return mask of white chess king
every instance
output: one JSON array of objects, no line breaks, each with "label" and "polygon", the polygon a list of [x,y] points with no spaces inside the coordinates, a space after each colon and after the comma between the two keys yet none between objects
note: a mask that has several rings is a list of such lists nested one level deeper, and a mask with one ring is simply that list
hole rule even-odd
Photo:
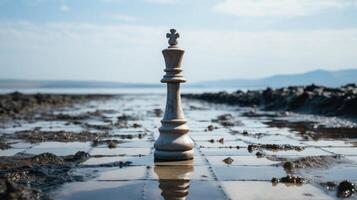
[{"label": "white chess king", "polygon": [[154,145],[155,149],[154,156],[156,160],[185,160],[192,159],[194,153],[193,148],[194,144],[188,133],[189,131],[184,115],[181,104],[180,89],[180,83],[186,82],[182,74],[182,70],[181,66],[184,50],[177,46],[177,40],[180,36],[175,29],[171,29],[170,32],[166,36],[169,40],[169,44],[170,46],[162,51],[166,66],[165,71],[166,73],[161,81],[163,83],[167,83],[167,94],[165,114],[161,121],[162,125],[159,129],[160,135]]}]

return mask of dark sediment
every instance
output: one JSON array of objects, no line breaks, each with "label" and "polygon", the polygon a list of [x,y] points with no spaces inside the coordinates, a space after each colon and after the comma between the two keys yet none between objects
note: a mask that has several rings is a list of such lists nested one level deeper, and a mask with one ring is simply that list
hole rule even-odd
[{"label": "dark sediment", "polygon": [[305,181],[305,179],[300,176],[287,175],[287,176],[280,178],[279,179],[274,177],[274,179],[273,177],[271,181],[273,184],[282,183],[288,183],[300,185],[304,183]]},{"label": "dark sediment", "polygon": [[357,138],[357,127],[327,127],[323,125],[319,125],[318,123],[310,121],[296,121],[280,120],[274,119],[272,120],[264,123],[272,127],[282,128],[287,127],[298,132],[307,140],[311,139],[316,140],[324,138],[334,139],[349,138]]},{"label": "dark sediment", "polygon": [[[279,161],[282,161],[282,165],[286,171],[293,171],[297,169],[304,169],[311,168],[315,169],[322,168],[327,168],[333,165],[341,164],[342,163],[346,163],[347,161],[340,156],[336,155],[332,155],[334,156],[309,156],[296,159],[289,159],[283,158]],[[276,158],[271,158],[269,159],[276,160],[280,160]]]},{"label": "dark sediment", "polygon": [[338,185],[337,190],[337,197],[342,198],[346,198],[350,197],[354,194],[355,194],[357,189],[356,188],[355,184],[350,182],[351,181],[344,180],[346,181],[343,181]]},{"label": "dark sediment", "polygon": [[46,191],[58,185],[66,182],[79,181],[83,180],[83,177],[75,174],[72,170],[73,167],[86,160],[91,156],[84,152],[78,152],[74,155],[64,156],[58,156],[49,153],[45,153],[37,155],[25,154],[17,154],[11,157],[0,157],[0,196],[6,197],[9,199],[37,199],[43,195],[40,191]]},{"label": "dark sediment", "polygon": [[51,94],[24,94],[17,92],[12,93],[0,95],[0,118],[8,118],[12,119],[14,118],[23,117],[22,115],[30,112],[40,108],[42,109],[51,108],[59,106],[67,106],[72,104],[85,102],[91,100],[104,100],[113,97],[112,95],[73,95]]},{"label": "dark sediment", "polygon": [[185,94],[184,97],[198,99],[216,103],[222,103],[234,105],[253,107],[257,106],[266,110],[285,111],[291,111],[303,113],[316,114],[332,116],[336,116],[357,117],[357,86],[354,84],[349,84],[338,88],[331,88],[313,85],[305,86],[288,87],[276,89],[268,88],[264,90],[259,90],[243,92],[239,90],[232,93],[222,92],[214,93],[192,94]]},{"label": "dark sediment", "polygon": [[228,127],[232,126],[241,125],[241,122],[236,120],[233,116],[234,115],[227,113],[229,114],[225,114],[217,116],[217,118],[213,119],[212,118],[212,122],[218,123],[222,125],[223,126]]},{"label": "dark sediment", "polygon": [[89,178],[74,171],[75,168],[120,167],[130,166],[131,162],[118,162],[95,165],[78,165],[91,157],[88,153],[80,151],[73,155],[63,156],[59,156],[49,153],[45,153],[37,155],[25,154],[20,153],[10,157],[0,157],[0,195],[1,199],[47,199],[48,197],[42,192],[46,192],[64,183],[76,181],[83,181]]},{"label": "dark sediment", "polygon": [[224,159],[223,160],[224,163],[229,165],[233,163],[234,160],[230,157],[228,157]]},{"label": "dark sediment", "polygon": [[304,147],[300,146],[296,146],[287,144],[249,144],[247,148],[249,152],[254,152],[252,151],[264,149],[274,151],[284,151],[291,150],[300,151],[304,150]]},{"label": "dark sediment", "polygon": [[104,133],[82,132],[79,133],[62,131],[42,131],[38,130],[34,129],[36,130],[29,130],[19,131],[13,134],[8,134],[3,136],[6,138],[11,139],[19,139],[27,141],[33,143],[37,143],[47,141],[69,142],[78,141],[83,142],[96,140],[96,139],[104,137],[108,134]]}]

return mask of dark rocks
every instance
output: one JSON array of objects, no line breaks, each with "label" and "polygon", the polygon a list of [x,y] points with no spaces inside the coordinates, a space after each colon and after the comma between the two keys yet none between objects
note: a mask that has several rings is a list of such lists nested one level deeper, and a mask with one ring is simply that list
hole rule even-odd
[{"label": "dark rocks", "polygon": [[156,117],[161,117],[163,113],[163,110],[159,108],[156,108],[152,111],[153,113]]},{"label": "dark rocks", "polygon": [[229,165],[233,163],[234,160],[230,157],[228,157],[223,160],[224,163]]},{"label": "dark rocks", "polygon": [[259,150],[256,154],[257,157],[260,158],[264,157],[265,155],[265,153],[260,151]]},{"label": "dark rocks", "polygon": [[0,199],[9,200],[37,200],[41,198],[41,195],[43,200],[46,197],[42,196],[40,191],[36,189],[31,189],[31,188],[27,186],[19,185],[13,182],[6,179],[0,179]]},{"label": "dark rocks", "polygon": [[212,125],[208,125],[210,126],[206,126],[208,127],[204,130],[207,131],[214,131],[212,130],[219,128]]},{"label": "dark rocks", "polygon": [[79,151],[77,152],[73,155],[69,155],[64,157],[64,160],[68,162],[79,163],[80,163],[84,162],[90,158],[90,154],[86,152],[82,151]]},{"label": "dark rocks", "polygon": [[122,141],[117,140],[113,139],[105,140],[99,140],[97,139],[92,141],[92,146],[96,147],[96,146],[100,145],[105,144],[109,147],[107,148],[116,148],[118,144],[122,143]]},{"label": "dark rocks", "polygon": [[216,119],[212,119],[212,122],[215,122],[221,124],[223,126],[228,127],[238,125],[242,124],[241,123],[240,121],[236,121],[232,114],[222,114],[224,115],[219,115]]},{"label": "dark rocks", "polygon": [[[221,138],[216,141],[218,142],[220,142],[218,143],[224,144],[224,138]],[[216,142],[215,141],[214,139],[211,139],[209,140],[208,141],[208,142],[212,143]]]},{"label": "dark rocks", "polygon": [[124,114],[122,115],[117,117],[117,122],[115,124],[116,127],[121,128],[129,128],[128,122],[130,121],[134,121],[138,120],[138,117],[136,116]]},{"label": "dark rocks", "polygon": [[11,148],[11,146],[0,138],[0,150],[5,150]]},{"label": "dark rocks", "polygon": [[273,184],[282,183],[288,183],[300,185],[304,183],[305,181],[305,179],[300,176],[286,175],[288,176],[283,177],[279,179],[274,177],[274,179],[273,177],[271,181]]},{"label": "dark rocks", "polygon": [[219,143],[224,144],[224,138],[220,138],[218,141]]},{"label": "dark rocks", "polygon": [[356,194],[356,188],[355,184],[350,182],[346,180],[344,181],[343,181],[338,185],[337,190],[337,197],[342,198],[346,198],[351,197],[355,192]]},{"label": "dark rocks", "polygon": [[141,128],[142,126],[142,125],[137,123],[133,123],[132,126],[134,128]]},{"label": "dark rocks", "polygon": [[251,144],[247,146],[249,152],[254,152],[252,151],[257,150],[264,149],[274,151],[284,151],[291,150],[300,151],[304,150],[304,147],[291,145],[287,144]]},{"label": "dark rocks", "polygon": [[213,93],[191,94],[182,95],[183,97],[203,100],[218,103],[224,103],[234,105],[256,107],[254,106],[259,106],[266,110],[289,111],[332,116],[340,116],[357,117],[357,86],[354,84],[350,84],[337,88],[330,88],[316,85],[287,87],[275,89],[269,88],[262,90],[249,91],[245,92],[239,91],[231,93],[223,92]]},{"label": "dark rocks", "polygon": [[294,168],[294,164],[293,163],[288,161],[289,162],[285,162],[283,165],[283,167],[285,170],[292,171]]},{"label": "dark rocks", "polygon": [[329,155],[327,156],[309,156],[298,158],[295,159],[291,158],[282,157],[280,158],[276,156],[268,156],[267,158],[274,161],[278,161],[282,162],[278,165],[283,167],[288,173],[294,172],[295,170],[306,169],[317,169],[321,168],[326,169],[330,167],[335,165],[342,164],[350,163],[350,161],[338,155]]}]

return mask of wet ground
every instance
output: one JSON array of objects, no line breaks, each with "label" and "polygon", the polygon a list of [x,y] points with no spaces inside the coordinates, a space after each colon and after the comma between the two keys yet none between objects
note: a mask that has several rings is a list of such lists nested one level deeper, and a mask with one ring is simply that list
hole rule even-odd
[{"label": "wet ground", "polygon": [[352,199],[356,199],[355,189],[353,184],[357,183],[357,130],[355,123],[344,119],[321,117],[288,113],[266,112],[233,106],[218,105],[190,99],[183,99],[184,110],[190,129],[190,134],[195,143],[195,160],[175,162],[153,162],[153,143],[157,137],[165,101],[165,95],[139,95],[129,94],[102,101],[92,101],[39,114],[31,120],[19,119],[0,124],[1,141],[0,166],[3,171],[17,169],[9,176],[21,185],[22,175],[13,176],[20,172],[26,174],[32,188],[42,190],[42,198],[65,199],[220,199],[334,199],[348,196]]}]

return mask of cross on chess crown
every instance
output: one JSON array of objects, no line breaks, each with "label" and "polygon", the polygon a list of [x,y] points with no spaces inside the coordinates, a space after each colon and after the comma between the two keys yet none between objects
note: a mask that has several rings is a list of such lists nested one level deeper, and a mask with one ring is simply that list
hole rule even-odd
[{"label": "cross on chess crown", "polygon": [[179,33],[177,33],[175,29],[170,29],[170,33],[168,33],[167,32],[166,37],[169,38],[168,42],[170,46],[176,46],[178,44],[177,40],[180,36]]}]

